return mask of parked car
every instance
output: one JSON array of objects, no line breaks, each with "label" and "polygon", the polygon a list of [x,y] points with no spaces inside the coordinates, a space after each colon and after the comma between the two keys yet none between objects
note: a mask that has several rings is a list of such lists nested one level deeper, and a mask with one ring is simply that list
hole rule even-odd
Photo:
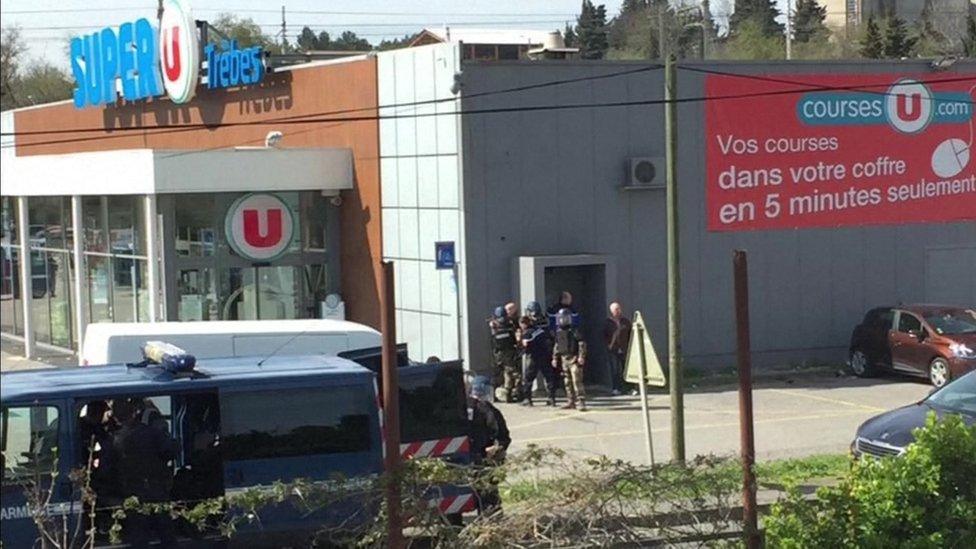
[{"label": "parked car", "polygon": [[929,412],[935,412],[940,419],[947,414],[959,414],[967,425],[976,424],[976,372],[971,372],[939,389],[934,390],[929,396],[918,402],[876,416],[866,421],[858,428],[856,436],[851,446],[852,453],[857,457],[868,455],[879,457],[901,455],[914,440],[913,430],[924,425]]},{"label": "parked car", "polygon": [[976,369],[976,310],[950,306],[928,305],[909,305],[893,307],[881,307],[870,310],[852,333],[849,351],[849,365],[855,374],[862,377],[870,376],[886,371],[898,371],[927,377],[935,387],[941,387],[953,379]]}]

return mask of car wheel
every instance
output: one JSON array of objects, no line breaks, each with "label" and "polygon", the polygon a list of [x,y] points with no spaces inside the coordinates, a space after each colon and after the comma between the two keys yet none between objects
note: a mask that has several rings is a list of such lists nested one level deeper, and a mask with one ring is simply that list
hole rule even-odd
[{"label": "car wheel", "polygon": [[938,357],[933,359],[929,367],[929,378],[933,386],[940,388],[942,387],[951,380],[951,371],[948,363],[944,358]]},{"label": "car wheel", "polygon": [[856,349],[851,353],[850,362],[850,366],[854,374],[859,377],[868,377],[874,374],[874,370],[866,354],[861,349]]}]

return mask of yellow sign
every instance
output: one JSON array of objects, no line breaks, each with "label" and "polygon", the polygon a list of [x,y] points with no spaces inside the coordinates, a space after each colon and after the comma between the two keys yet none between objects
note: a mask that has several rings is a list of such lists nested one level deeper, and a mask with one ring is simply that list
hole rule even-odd
[{"label": "yellow sign", "polygon": [[641,377],[641,369],[644,373],[644,378],[647,385],[658,387],[666,386],[666,379],[661,365],[653,347],[649,333],[639,312],[635,312],[632,328],[632,332],[625,365],[625,380],[629,383],[638,384]]}]

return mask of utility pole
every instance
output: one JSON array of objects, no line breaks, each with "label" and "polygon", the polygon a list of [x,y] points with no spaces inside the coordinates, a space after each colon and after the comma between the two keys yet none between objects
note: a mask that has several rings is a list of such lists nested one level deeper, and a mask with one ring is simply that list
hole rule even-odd
[{"label": "utility pole", "polygon": [[161,21],[163,13],[163,0],[158,0],[157,7],[157,21]]},{"label": "utility pole", "polygon": [[791,61],[792,55],[792,0],[787,0],[786,15],[786,59]]},{"label": "utility pole", "polygon": [[666,152],[667,236],[668,302],[669,372],[671,419],[671,449],[672,461],[685,462],[685,444],[681,353],[680,277],[678,228],[679,222],[676,162],[677,146],[676,95],[676,56],[670,53],[666,59],[665,74],[665,130]]},{"label": "utility pole", "polygon": [[387,516],[387,547],[394,549],[402,549],[405,545],[403,538],[400,493],[400,459],[399,387],[396,342],[395,300],[394,272],[393,262],[382,262],[381,328],[382,344],[382,360],[381,358],[384,446],[384,464],[387,477],[386,490]]},{"label": "utility pole", "polygon": [[287,36],[286,13],[286,9],[283,4],[281,7],[281,33],[282,39],[281,43],[282,51],[281,53],[283,54],[287,53]]},{"label": "utility pole", "polygon": [[757,549],[762,546],[758,530],[757,505],[757,489],[754,468],[755,456],[751,364],[747,253],[742,250],[736,250],[733,257],[734,277],[734,298],[736,314],[738,377],[739,375],[740,438],[741,456],[743,475],[743,531],[747,549]]}]

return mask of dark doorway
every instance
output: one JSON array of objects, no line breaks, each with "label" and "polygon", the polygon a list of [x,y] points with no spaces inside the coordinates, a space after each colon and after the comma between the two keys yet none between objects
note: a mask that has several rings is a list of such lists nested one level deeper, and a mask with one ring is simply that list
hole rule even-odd
[{"label": "dark doorway", "polygon": [[609,384],[609,373],[607,369],[606,356],[602,335],[602,324],[607,315],[606,288],[606,267],[600,264],[559,267],[545,267],[545,285],[546,307],[552,306],[559,301],[560,293],[565,290],[573,294],[573,302],[581,316],[581,328],[588,347],[588,355],[585,367],[585,383]]}]

